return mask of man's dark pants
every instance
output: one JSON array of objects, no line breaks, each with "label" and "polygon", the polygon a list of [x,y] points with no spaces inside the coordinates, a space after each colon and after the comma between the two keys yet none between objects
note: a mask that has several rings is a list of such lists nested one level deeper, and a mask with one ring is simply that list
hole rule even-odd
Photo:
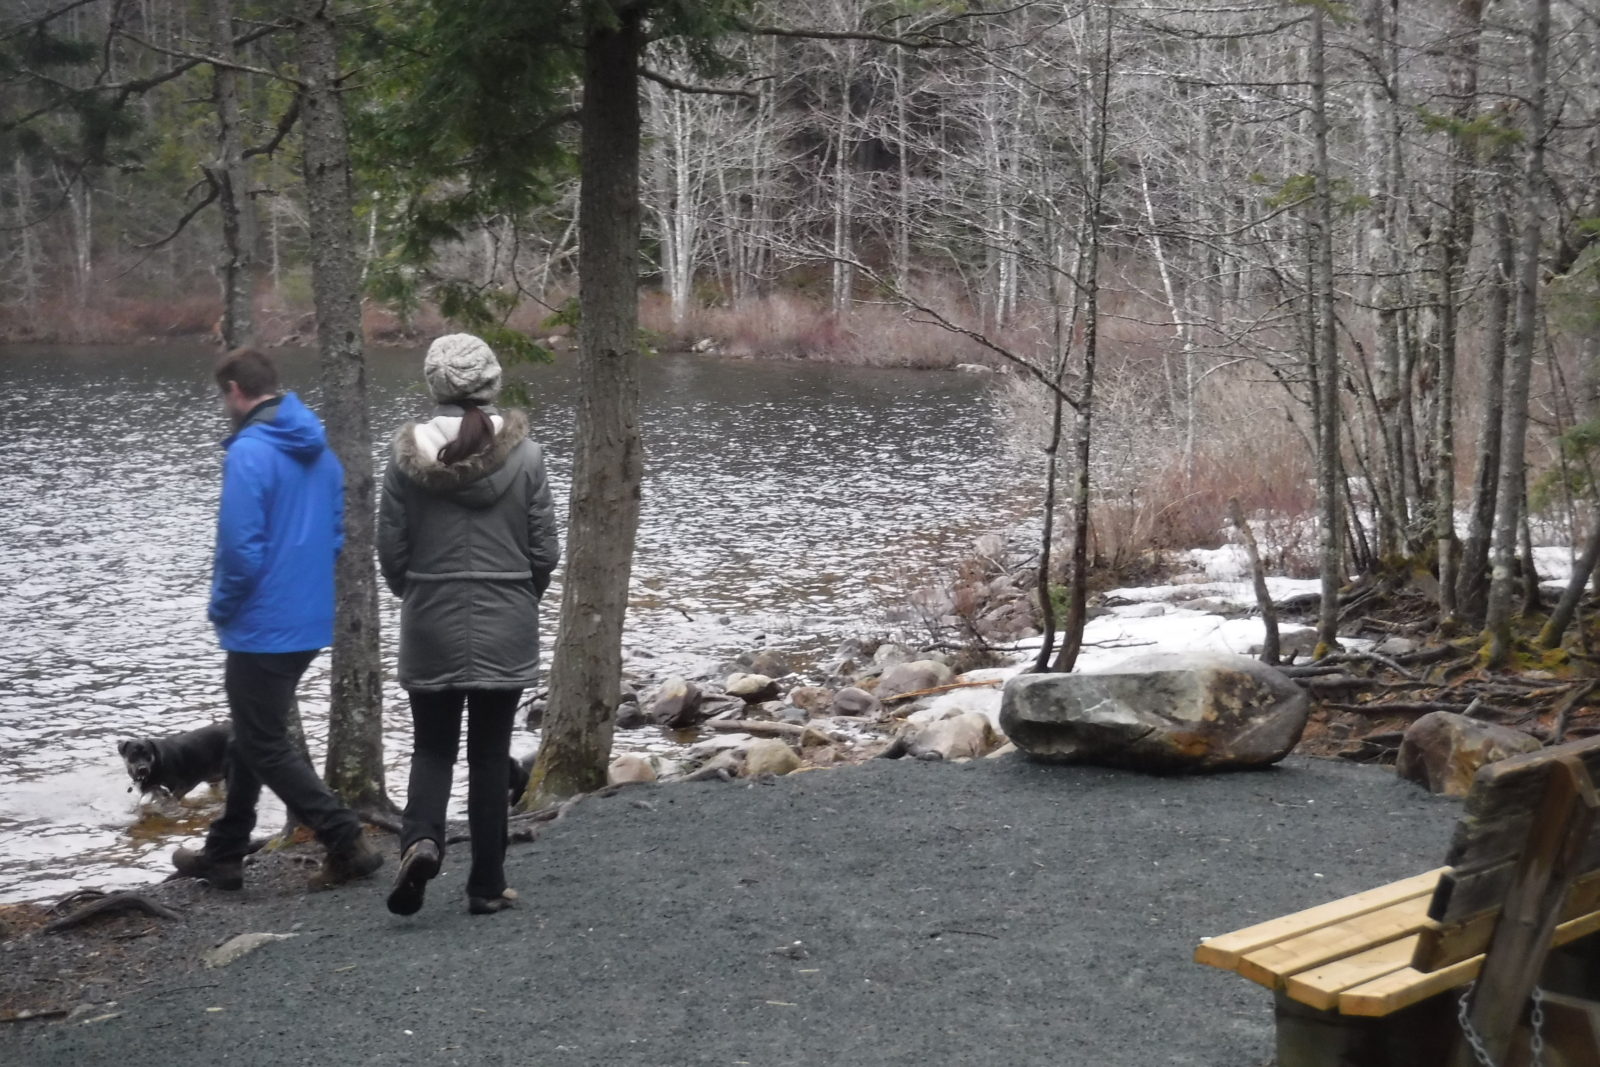
[{"label": "man's dark pants", "polygon": [[234,730],[224,813],[210,825],[205,848],[207,855],[220,860],[241,858],[248,850],[250,835],[256,824],[258,799],[263,784],[277,794],[297,820],[312,829],[318,839],[333,852],[347,847],[362,831],[357,815],[340,803],[291,741],[288,720],[298,682],[319,650],[284,653],[227,652],[224,681]]}]

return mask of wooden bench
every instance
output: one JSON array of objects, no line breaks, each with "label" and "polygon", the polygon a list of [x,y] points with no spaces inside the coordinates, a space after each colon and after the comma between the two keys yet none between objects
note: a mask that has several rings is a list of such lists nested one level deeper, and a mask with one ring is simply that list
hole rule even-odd
[{"label": "wooden bench", "polygon": [[1481,1064],[1457,1016],[1461,988],[1473,983],[1466,1005],[1471,1026],[1495,1067],[1532,1062],[1532,998],[1539,987],[1539,1033],[1546,1067],[1600,1067],[1600,938],[1583,939],[1600,930],[1600,795],[1600,737],[1501,761],[1480,769],[1468,796],[1443,868],[1208,940],[1197,948],[1195,961],[1239,973],[1276,992],[1278,1067],[1439,1067]]}]

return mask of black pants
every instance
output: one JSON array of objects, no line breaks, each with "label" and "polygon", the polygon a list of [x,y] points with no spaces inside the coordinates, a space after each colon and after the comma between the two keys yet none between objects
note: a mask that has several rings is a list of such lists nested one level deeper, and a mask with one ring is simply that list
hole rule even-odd
[{"label": "black pants", "polygon": [[210,825],[205,848],[209,855],[225,860],[245,855],[257,816],[257,804],[263,784],[276,793],[296,819],[310,828],[325,846],[336,850],[347,846],[362,831],[358,817],[340,803],[294,745],[288,733],[288,716],[299,680],[318,651],[311,651],[286,653],[227,652],[224,681],[234,731],[224,813]]},{"label": "black pants", "polygon": [[445,819],[465,706],[467,711],[468,811],[472,861],[466,889],[471,897],[494,898],[505,891],[504,861],[508,831],[510,739],[521,690],[447,690],[435,692],[409,692],[415,736],[401,839],[402,851],[418,840],[431,839],[445,852]]}]

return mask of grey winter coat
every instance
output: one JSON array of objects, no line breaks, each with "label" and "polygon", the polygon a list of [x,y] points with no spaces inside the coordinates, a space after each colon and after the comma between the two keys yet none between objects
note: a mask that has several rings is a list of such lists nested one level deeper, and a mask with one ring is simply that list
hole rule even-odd
[{"label": "grey winter coat", "polygon": [[505,412],[489,450],[451,467],[438,463],[436,451],[459,430],[461,409],[443,405],[432,421],[404,424],[395,436],[382,488],[378,536],[379,565],[390,590],[402,600],[398,675],[404,689],[419,691],[454,689],[525,689],[535,684],[538,659],[538,606],[559,557],[559,538],[540,445],[529,440],[527,416],[516,410]]}]

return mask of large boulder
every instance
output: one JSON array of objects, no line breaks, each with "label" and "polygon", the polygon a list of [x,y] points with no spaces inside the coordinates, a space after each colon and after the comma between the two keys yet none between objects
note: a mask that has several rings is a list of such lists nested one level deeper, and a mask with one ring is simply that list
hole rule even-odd
[{"label": "large boulder", "polygon": [[1032,674],[1015,676],[1004,689],[1000,714],[1001,729],[1020,750],[1037,759],[1098,764],[1159,773],[1221,770],[1270,764],[1282,759],[1299,740],[1308,716],[1309,701],[1302,689],[1273,668],[1243,656],[1208,653],[1167,653],[1136,656],[1100,674]]},{"label": "large boulder", "polygon": [[704,719],[699,713],[703,698],[700,688],[681,676],[672,676],[665,681],[657,692],[648,714],[653,722],[672,728],[692,727]]},{"label": "large boulder", "polygon": [[1396,769],[1399,776],[1423,785],[1432,792],[1465,797],[1478,770],[1484,765],[1543,747],[1538,740],[1523,732],[1499,725],[1480,721],[1453,712],[1432,712],[1418,719],[1406,730],[1398,753]]},{"label": "large boulder", "polygon": [[929,659],[921,659],[889,666],[879,680],[875,692],[880,701],[907,693],[929,689],[948,683],[954,675],[949,667],[942,663]]}]

